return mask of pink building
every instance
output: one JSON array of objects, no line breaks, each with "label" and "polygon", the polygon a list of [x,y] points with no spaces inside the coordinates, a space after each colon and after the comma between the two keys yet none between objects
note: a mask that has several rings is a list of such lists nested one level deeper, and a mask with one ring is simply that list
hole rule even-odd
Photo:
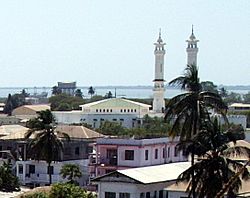
[{"label": "pink building", "polygon": [[103,175],[112,171],[126,169],[136,167],[142,167],[156,165],[164,164],[174,162],[187,161],[187,157],[183,155],[182,151],[178,151],[176,146],[178,142],[177,140],[175,141],[169,138],[140,139],[128,139],[106,138],[98,138],[95,147],[95,152],[90,157],[90,178]]}]

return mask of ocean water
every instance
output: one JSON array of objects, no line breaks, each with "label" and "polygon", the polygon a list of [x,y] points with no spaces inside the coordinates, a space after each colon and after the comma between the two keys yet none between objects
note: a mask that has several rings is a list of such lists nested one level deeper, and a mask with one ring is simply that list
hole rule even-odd
[{"label": "ocean water", "polygon": [[[95,94],[99,95],[103,95],[103,96],[110,91],[112,92],[113,96],[116,94],[117,97],[136,98],[152,98],[153,94],[152,87],[148,86],[149,87],[136,87],[138,86],[132,87],[121,87],[115,88],[114,86],[110,87],[106,87],[102,86],[104,87],[94,87],[96,93]],[[29,94],[34,95],[39,94],[43,92],[47,92],[50,97],[52,92],[52,87],[0,87],[0,97],[7,97],[9,93],[10,94],[20,93],[24,88]],[[182,90],[169,87],[167,87],[165,93],[165,98],[171,98],[183,92]],[[82,91],[84,97],[89,98],[88,91],[88,87],[79,87]],[[232,91],[237,93],[244,94],[248,93],[250,90],[228,90],[228,93]]]}]

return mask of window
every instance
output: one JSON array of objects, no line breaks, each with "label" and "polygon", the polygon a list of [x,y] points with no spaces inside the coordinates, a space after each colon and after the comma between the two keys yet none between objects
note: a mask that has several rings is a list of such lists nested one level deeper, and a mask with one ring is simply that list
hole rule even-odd
[{"label": "window", "polygon": [[34,174],[35,172],[35,165],[29,165],[29,172],[30,174]]},{"label": "window", "polygon": [[145,150],[145,160],[148,160],[148,150]]},{"label": "window", "polygon": [[178,155],[178,149],[179,148],[175,147],[174,154],[175,157],[179,156]]},{"label": "window", "polygon": [[103,112],[105,112],[105,109],[103,109]]},{"label": "window", "polygon": [[48,165],[47,170],[47,174],[51,174],[49,173],[54,174],[54,167],[52,166],[49,167]]},{"label": "window", "polygon": [[80,151],[79,153],[79,147],[76,147],[75,150],[75,155],[79,155]]},{"label": "window", "polygon": [[134,109],[134,112],[136,112],[136,109]]},{"label": "window", "polygon": [[109,109],[107,109],[107,112],[109,112]]},{"label": "window", "polygon": [[129,108],[127,111],[128,112],[130,112]]},{"label": "window", "polygon": [[157,196],[157,191],[154,191],[154,198],[158,197]]},{"label": "window", "polygon": [[160,190],[159,193],[159,198],[163,198],[163,190]]},{"label": "window", "polygon": [[96,112],[98,112],[98,109],[96,109]]},{"label": "window", "polygon": [[144,193],[140,193],[140,198],[145,198],[145,194]]},{"label": "window", "polygon": [[133,112],[133,109],[131,109],[131,112]]},{"label": "window", "polygon": [[146,194],[146,198],[150,198],[150,192],[147,192]]},{"label": "window", "polygon": [[112,109],[110,109],[110,112],[112,112]]},{"label": "window", "polygon": [[117,121],[117,119],[113,119],[113,121]]},{"label": "window", "polygon": [[170,147],[168,147],[168,159],[170,156]]},{"label": "window", "polygon": [[166,158],[166,149],[164,147],[162,150],[162,157],[165,158]]},{"label": "window", "polygon": [[124,112],[126,112],[126,109],[124,109]]},{"label": "window", "polygon": [[99,111],[100,112],[102,112],[101,108]]},{"label": "window", "polygon": [[155,149],[155,159],[158,159],[158,149]]},{"label": "window", "polygon": [[130,198],[130,193],[119,193],[119,198]]},{"label": "window", "polygon": [[[2,156],[2,152],[0,152],[0,159]],[[2,146],[0,146],[0,151],[2,151]]]},{"label": "window", "polygon": [[116,198],[116,193],[114,192],[105,192],[105,198]]},{"label": "window", "polygon": [[23,165],[21,164],[18,165],[19,170],[19,174],[23,174]]},{"label": "window", "polygon": [[121,112],[123,112],[122,108],[120,111]]},{"label": "window", "polygon": [[125,160],[134,160],[134,150],[125,150]]}]

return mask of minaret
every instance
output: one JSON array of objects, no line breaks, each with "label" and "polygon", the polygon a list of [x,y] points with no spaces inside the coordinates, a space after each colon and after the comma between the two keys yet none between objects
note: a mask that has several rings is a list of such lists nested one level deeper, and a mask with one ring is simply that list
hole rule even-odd
[{"label": "minaret", "polygon": [[192,33],[188,40],[185,41],[189,44],[188,45],[186,49],[187,53],[187,64],[190,65],[196,65],[197,67],[197,56],[198,50],[197,43],[199,42],[194,35],[193,30],[193,25],[192,28]]},{"label": "minaret", "polygon": [[159,37],[156,43],[154,43],[155,47],[154,56],[155,54],[155,77],[154,81],[153,98],[153,111],[158,113],[162,113],[164,111],[165,107],[164,92],[165,92],[164,83],[164,58],[165,52],[164,47],[165,43],[163,43],[163,41],[161,37],[161,30],[159,33]]}]

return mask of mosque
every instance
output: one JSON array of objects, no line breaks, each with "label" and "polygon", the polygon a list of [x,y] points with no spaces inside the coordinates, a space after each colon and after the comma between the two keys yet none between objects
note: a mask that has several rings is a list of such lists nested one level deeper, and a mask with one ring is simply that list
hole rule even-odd
[{"label": "mosque", "polygon": [[[163,41],[161,37],[161,31],[157,40],[154,44],[155,48],[154,52],[155,58],[155,72],[153,94],[153,100],[152,111],[150,105],[145,104],[122,98],[111,98],[98,101],[82,105],[80,105],[81,110],[73,111],[52,111],[58,123],[64,124],[81,123],[86,123],[90,125],[94,128],[99,128],[102,122],[108,121],[112,122],[116,122],[120,124],[125,127],[130,128],[138,127],[141,123],[142,120],[145,115],[161,117],[164,117],[165,101],[164,96],[165,92],[164,79],[164,57],[166,52],[164,47],[166,45]],[[197,64],[197,57],[198,49],[197,44],[198,40],[195,38],[192,27],[192,33],[187,42],[187,64]]]},{"label": "mosque", "polygon": [[[165,83],[164,76],[164,58],[166,51],[164,47],[167,43],[164,43],[161,37],[161,32],[160,32],[156,43],[154,43],[155,47],[154,53],[155,57],[155,77],[153,81],[154,82],[153,95],[153,109],[152,114],[159,114],[159,115],[163,113],[165,108],[165,101],[164,97],[165,93],[164,81]],[[187,41],[186,39],[187,45],[186,51],[187,53],[187,64],[190,65],[197,65],[197,58],[198,48],[197,43],[200,41],[196,39],[196,38],[193,31],[193,26],[191,35]]]}]

